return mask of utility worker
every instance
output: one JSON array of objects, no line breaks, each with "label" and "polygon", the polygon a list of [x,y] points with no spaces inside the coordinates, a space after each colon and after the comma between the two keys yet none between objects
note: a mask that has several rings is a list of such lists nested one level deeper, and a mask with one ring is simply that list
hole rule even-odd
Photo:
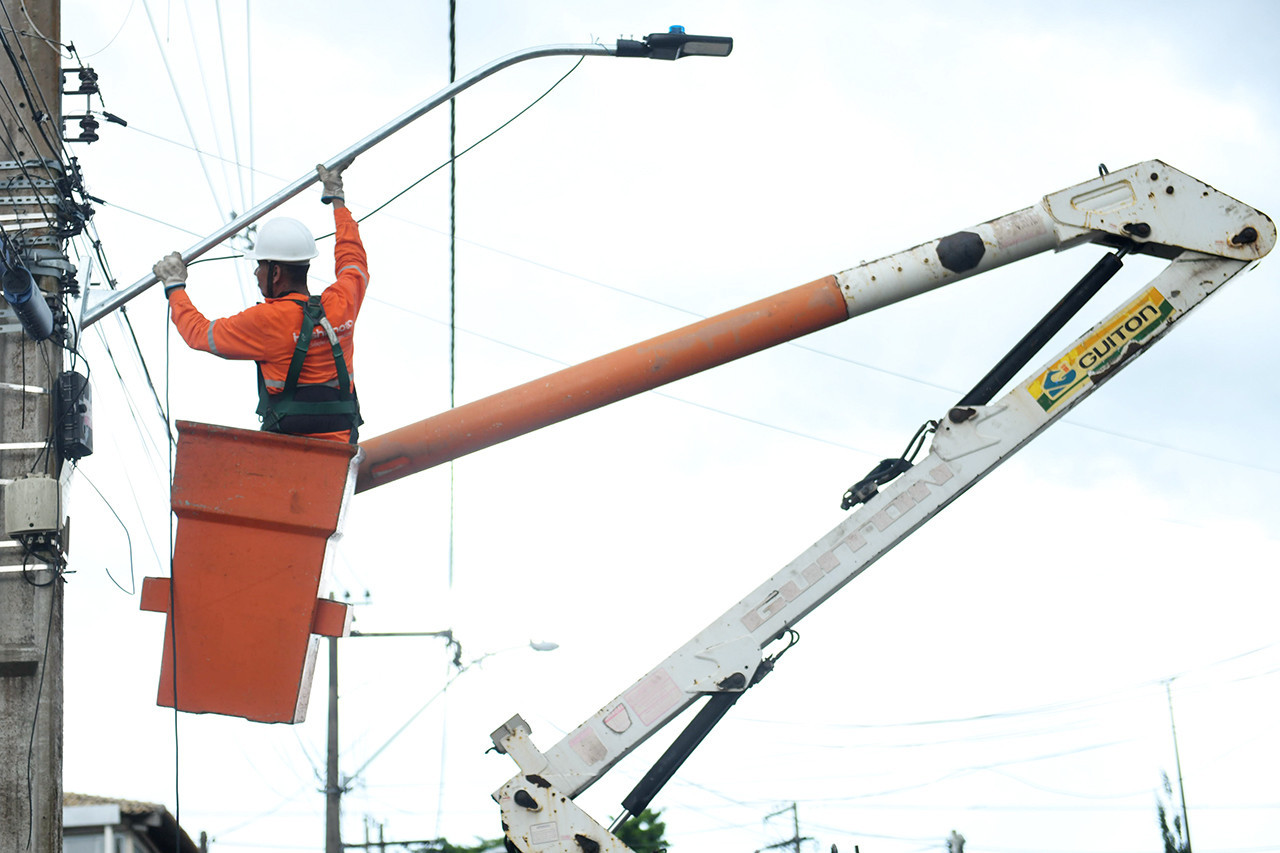
[{"label": "utility worker", "polygon": [[164,287],[175,327],[189,346],[227,359],[254,360],[258,367],[259,407],[263,430],[355,443],[361,421],[353,378],[353,328],[368,285],[367,259],[354,219],[345,205],[341,173],[350,162],[331,170],[316,166],[323,185],[322,202],[332,204],[336,229],[335,282],[318,295],[310,295],[307,284],[308,262],[319,254],[313,236],[302,222],[285,217],[270,220],[260,228],[255,245],[244,256],[257,262],[256,279],[265,301],[230,317],[209,321],[196,309],[186,293],[187,268],[178,252],[169,253],[152,267]]}]

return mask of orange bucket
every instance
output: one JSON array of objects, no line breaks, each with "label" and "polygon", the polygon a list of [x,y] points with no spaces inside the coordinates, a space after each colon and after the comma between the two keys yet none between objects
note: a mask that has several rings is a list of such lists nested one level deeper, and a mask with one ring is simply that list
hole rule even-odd
[{"label": "orange bucket", "polygon": [[339,539],[344,507],[354,488],[356,470],[362,456],[358,447],[343,443],[181,421],[171,500],[178,521],[171,579],[145,578],[140,608],[168,614],[157,704],[193,713],[217,713],[262,722],[301,722],[305,718],[319,636],[345,636],[349,620],[346,605],[319,598],[330,543]]}]

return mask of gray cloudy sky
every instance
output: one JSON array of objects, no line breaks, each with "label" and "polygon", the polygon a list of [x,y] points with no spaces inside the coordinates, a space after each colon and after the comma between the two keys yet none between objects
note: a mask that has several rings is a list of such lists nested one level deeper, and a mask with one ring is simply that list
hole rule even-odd
[{"label": "gray cloudy sky", "polygon": [[[1195,848],[1220,853],[1273,850],[1280,833],[1278,539],[1274,327],[1280,304],[1274,259],[1232,283],[1167,340],[802,623],[800,647],[735,709],[658,799],[675,850],[758,850],[790,835],[789,818],[765,818],[792,803],[818,850],[939,851],[952,828],[969,838],[969,853],[1136,853],[1159,848],[1154,796],[1174,764],[1164,681],[1171,678]],[[1277,10],[1271,3],[1020,3],[480,2],[458,4],[459,73],[524,47],[646,34],[673,25],[736,38],[732,57],[663,63],[591,57],[530,112],[464,157],[458,165],[457,400],[463,403],[793,286],[1026,206],[1110,168],[1158,158],[1268,213],[1279,212]],[[436,640],[349,639],[342,644],[342,765],[362,766],[423,705],[428,709],[364,770],[345,800],[344,839],[364,841],[363,817],[384,824],[387,839],[493,836],[501,831],[491,793],[517,769],[506,757],[486,753],[489,732],[518,711],[545,749],[841,520],[842,491],[957,400],[1099,256],[1084,248],[990,273],[458,461],[454,471],[452,585],[449,581],[450,472],[442,467],[355,498],[333,575],[334,590],[357,597],[361,631],[455,630],[467,660],[497,652],[451,684],[448,658]],[[106,109],[129,120],[79,152],[111,269],[122,285],[445,86],[448,72],[447,3],[65,1],[62,33],[99,72]],[[174,715],[154,705],[164,621],[110,583],[167,573],[167,472],[160,421],[125,333],[113,317],[89,335],[98,451],[80,466],[130,528],[133,548],[93,490],[73,485],[76,544],[67,608],[66,790],[175,804]],[[443,171],[362,225],[373,278],[358,330],[357,378],[370,437],[448,407],[448,179]],[[307,723],[292,728],[186,715],[177,722],[182,821],[222,851],[317,850],[323,839],[324,704],[319,693]],[[190,352],[166,330],[163,297],[149,291],[128,306],[152,375],[175,418],[254,427],[253,368]],[[448,158],[448,110],[440,109],[359,160],[347,174],[348,203],[361,216]],[[551,58],[503,71],[458,99],[459,149],[508,120],[573,66]],[[212,316],[238,310],[253,291],[247,262],[217,261],[194,267],[189,293]],[[623,762],[580,801],[605,823],[661,745]],[[1126,299],[1161,266],[1139,257],[1076,319],[1063,343]],[[324,234],[329,214],[311,191],[284,208]],[[552,654],[520,648],[531,639],[560,643]]]}]

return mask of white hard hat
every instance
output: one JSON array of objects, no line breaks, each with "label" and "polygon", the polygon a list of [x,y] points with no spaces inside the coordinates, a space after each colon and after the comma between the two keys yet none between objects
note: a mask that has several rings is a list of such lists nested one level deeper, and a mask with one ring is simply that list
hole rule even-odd
[{"label": "white hard hat", "polygon": [[308,228],[298,220],[285,217],[279,217],[268,221],[259,229],[254,247],[243,254],[249,260],[272,261],[287,263],[305,263],[319,254],[313,237]]}]

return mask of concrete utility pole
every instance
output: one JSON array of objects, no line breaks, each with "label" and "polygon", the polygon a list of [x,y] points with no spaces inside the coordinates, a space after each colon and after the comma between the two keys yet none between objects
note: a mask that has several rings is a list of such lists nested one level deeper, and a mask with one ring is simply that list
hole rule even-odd
[{"label": "concrete utility pole", "polygon": [[797,804],[793,802],[789,807],[767,815],[765,820],[780,816],[790,812],[793,819],[793,836],[789,839],[772,844],[760,849],[757,853],[762,853],[762,851],[791,847],[795,853],[800,853],[802,843],[806,841],[812,841],[813,837],[802,837],[800,833]]},{"label": "concrete utility pole", "polygon": [[[343,779],[339,769],[339,721],[338,638],[332,637],[328,639],[329,661],[329,678],[326,776],[326,832],[325,853],[343,853],[343,849],[362,845],[341,842],[341,797],[345,793],[347,782],[358,777],[374,758],[405,730],[403,726],[357,770],[347,780]],[[461,660],[462,650],[451,629],[441,631],[425,632],[378,632],[368,633],[352,630],[349,637],[437,637],[445,640],[449,649],[453,652],[453,663],[460,673],[464,668]],[[364,847],[369,848],[368,819],[366,815],[366,843]],[[398,842],[404,844],[418,842]]]},{"label": "concrete utility pole", "polygon": [[[60,851],[62,847],[63,608],[60,571],[47,556],[30,556],[22,543],[0,536],[0,851]],[[57,0],[1,0],[6,18],[0,22],[9,51],[0,51],[0,81],[7,93],[0,105],[4,147],[0,155],[0,223],[10,243],[60,255],[62,242],[49,221],[56,221],[55,183],[62,178],[60,12]],[[57,335],[37,344],[14,321],[0,336],[0,509],[30,510],[29,502],[10,508],[10,483],[31,473],[52,477],[56,505],[43,510],[62,539],[61,464],[55,439],[57,387],[63,363]],[[58,278],[46,280],[36,268],[37,283],[56,293]]]}]

